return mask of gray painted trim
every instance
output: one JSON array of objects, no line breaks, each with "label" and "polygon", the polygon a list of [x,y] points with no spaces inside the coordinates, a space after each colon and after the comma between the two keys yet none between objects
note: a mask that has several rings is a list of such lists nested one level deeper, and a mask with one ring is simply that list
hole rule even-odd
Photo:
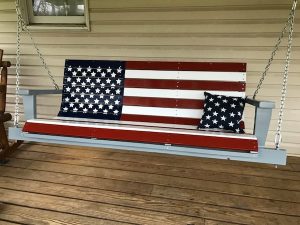
[{"label": "gray painted trim", "polygon": [[54,94],[61,94],[62,92],[62,90],[54,90],[56,89],[52,90],[23,90],[25,89],[19,91],[20,96],[21,95],[39,95]]},{"label": "gray painted trim", "polygon": [[179,155],[210,158],[233,160],[252,162],[273,164],[276,165],[286,165],[286,151],[281,149],[277,150],[265,148],[259,148],[258,153],[246,153],[200,148],[183,147],[179,146],[163,145],[129,142],[94,139],[80,138],[69,137],[49,135],[33,134],[24,132],[19,128],[9,128],[9,138],[11,139],[29,141],[50,143],[70,145],[76,145],[81,146],[109,148],[115,149],[148,152],[162,153]]},{"label": "gray painted trim", "polygon": [[275,103],[271,101],[261,101],[254,99],[248,98],[247,96],[246,100],[246,104],[247,103],[256,107],[263,108],[268,108],[272,109],[275,108]]}]

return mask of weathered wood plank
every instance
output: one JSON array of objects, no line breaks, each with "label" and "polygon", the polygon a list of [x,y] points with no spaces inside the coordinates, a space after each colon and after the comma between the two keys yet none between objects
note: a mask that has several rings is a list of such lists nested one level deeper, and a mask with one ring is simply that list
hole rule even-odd
[{"label": "weathered wood plank", "polygon": [[[300,181],[296,181],[284,179],[278,179],[261,177],[257,177],[235,174],[219,173],[215,173],[208,170],[205,171],[197,169],[179,168],[163,165],[154,164],[155,160],[150,163],[145,163],[122,161],[100,158],[97,159],[93,158],[81,158],[60,154],[45,153],[26,151],[20,151],[13,156],[17,159],[23,159],[66,164],[71,165],[86,166],[104,169],[111,169],[146,173],[151,174],[164,175],[174,177],[190,178],[198,180],[217,182],[221,183],[225,183],[225,186],[229,184],[241,184],[247,186],[247,188],[260,187],[268,187],[274,189],[290,190],[291,197],[290,198],[294,200],[298,193],[291,190],[300,191]],[[262,190],[258,188],[257,193],[253,193],[254,196],[265,196]],[[23,165],[19,161],[18,166]],[[279,196],[276,193],[275,196]],[[300,194],[299,196],[299,202],[300,200]],[[17,165],[13,162],[11,163]]]},{"label": "weathered wood plank", "polygon": [[164,224],[169,225],[194,223],[195,224],[200,225],[204,224],[204,220],[200,218],[192,218],[182,215],[177,215],[165,213],[159,213],[151,211],[113,205],[109,205],[101,203],[91,202],[82,200],[45,195],[32,193],[26,193],[25,196],[23,192],[12,190],[0,189],[0,197],[2,202],[37,208],[42,208],[48,210],[73,214],[77,215],[109,220],[113,220],[135,224],[155,224],[159,225]]},{"label": "weathered wood plank", "polygon": [[[0,208],[1,212],[0,215],[0,219],[4,220],[13,221],[11,224],[42,225],[48,224],[59,225],[76,225],[80,224],[85,225],[120,225],[133,224],[129,223],[119,222],[115,220],[111,221],[98,218],[95,218],[68,213],[62,213],[55,210],[45,210],[32,207],[21,206],[4,203],[1,203]],[[2,225],[6,225],[5,221],[1,221],[0,224]],[[8,222],[7,225],[10,225]]]}]

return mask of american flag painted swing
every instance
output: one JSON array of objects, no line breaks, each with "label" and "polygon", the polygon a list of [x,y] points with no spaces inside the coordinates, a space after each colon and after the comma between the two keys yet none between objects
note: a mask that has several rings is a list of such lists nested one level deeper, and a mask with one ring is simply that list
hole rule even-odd
[{"label": "american flag painted swing", "polygon": [[[297,0],[294,0],[291,12],[287,24],[283,30],[252,99],[248,98],[244,99],[246,82],[246,63],[174,62],[111,61],[91,60],[65,60],[63,90],[59,90],[49,69],[48,73],[57,90],[19,90],[20,58],[20,38],[21,26],[30,34],[19,10],[18,1],[16,1],[18,20],[17,41],[17,64],[16,71],[17,75],[15,127],[9,129],[9,135],[11,139],[109,148],[213,158],[226,159],[282,165],[286,165],[286,151],[279,148],[280,140],[280,132],[285,93],[284,92],[280,108],[281,113],[276,138],[276,149],[265,147],[272,111],[275,106],[274,102],[254,100],[285,32],[289,27],[289,38],[284,78],[287,80],[294,20]],[[48,120],[37,119],[36,110],[36,96],[44,94],[62,94],[62,99],[58,117]],[[249,134],[243,134],[242,110],[247,102],[255,107],[254,131]],[[19,94],[23,99],[26,123],[23,128],[19,128]],[[37,50],[46,70],[48,68],[38,49]],[[283,82],[283,91],[288,83]]]}]

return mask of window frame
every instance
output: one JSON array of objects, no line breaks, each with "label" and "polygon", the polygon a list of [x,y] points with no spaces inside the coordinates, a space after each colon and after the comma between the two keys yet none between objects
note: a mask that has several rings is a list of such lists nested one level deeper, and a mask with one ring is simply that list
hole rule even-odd
[{"label": "window frame", "polygon": [[[33,11],[33,7],[32,0],[31,0],[20,1],[23,3],[20,7],[21,7],[21,11],[24,19],[29,28],[45,29],[49,28],[50,29],[81,29],[90,30],[89,17],[89,9],[88,0],[84,0],[85,7],[84,10],[84,16],[34,16]],[[64,21],[63,23],[60,21]]]}]

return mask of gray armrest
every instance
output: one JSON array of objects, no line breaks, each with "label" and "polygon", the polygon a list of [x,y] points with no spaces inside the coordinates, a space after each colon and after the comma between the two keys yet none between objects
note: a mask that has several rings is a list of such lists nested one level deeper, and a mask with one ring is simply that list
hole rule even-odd
[{"label": "gray armrest", "polygon": [[259,147],[264,147],[265,145],[266,140],[268,132],[272,114],[272,109],[275,108],[275,103],[271,101],[261,101],[249,98],[246,98],[246,103],[250,104],[254,106],[255,106],[255,112],[254,129],[254,133],[256,136],[258,140]]},{"label": "gray armrest", "polygon": [[55,94],[61,94],[62,92],[62,90],[58,90],[52,89],[54,90],[48,89],[50,90],[21,90],[20,89],[19,94],[23,96],[26,95],[40,95]]},{"label": "gray armrest", "polygon": [[271,101],[261,101],[249,98],[246,98],[246,103],[247,103],[256,107],[263,108],[267,108],[271,109],[275,108],[275,103]]}]

